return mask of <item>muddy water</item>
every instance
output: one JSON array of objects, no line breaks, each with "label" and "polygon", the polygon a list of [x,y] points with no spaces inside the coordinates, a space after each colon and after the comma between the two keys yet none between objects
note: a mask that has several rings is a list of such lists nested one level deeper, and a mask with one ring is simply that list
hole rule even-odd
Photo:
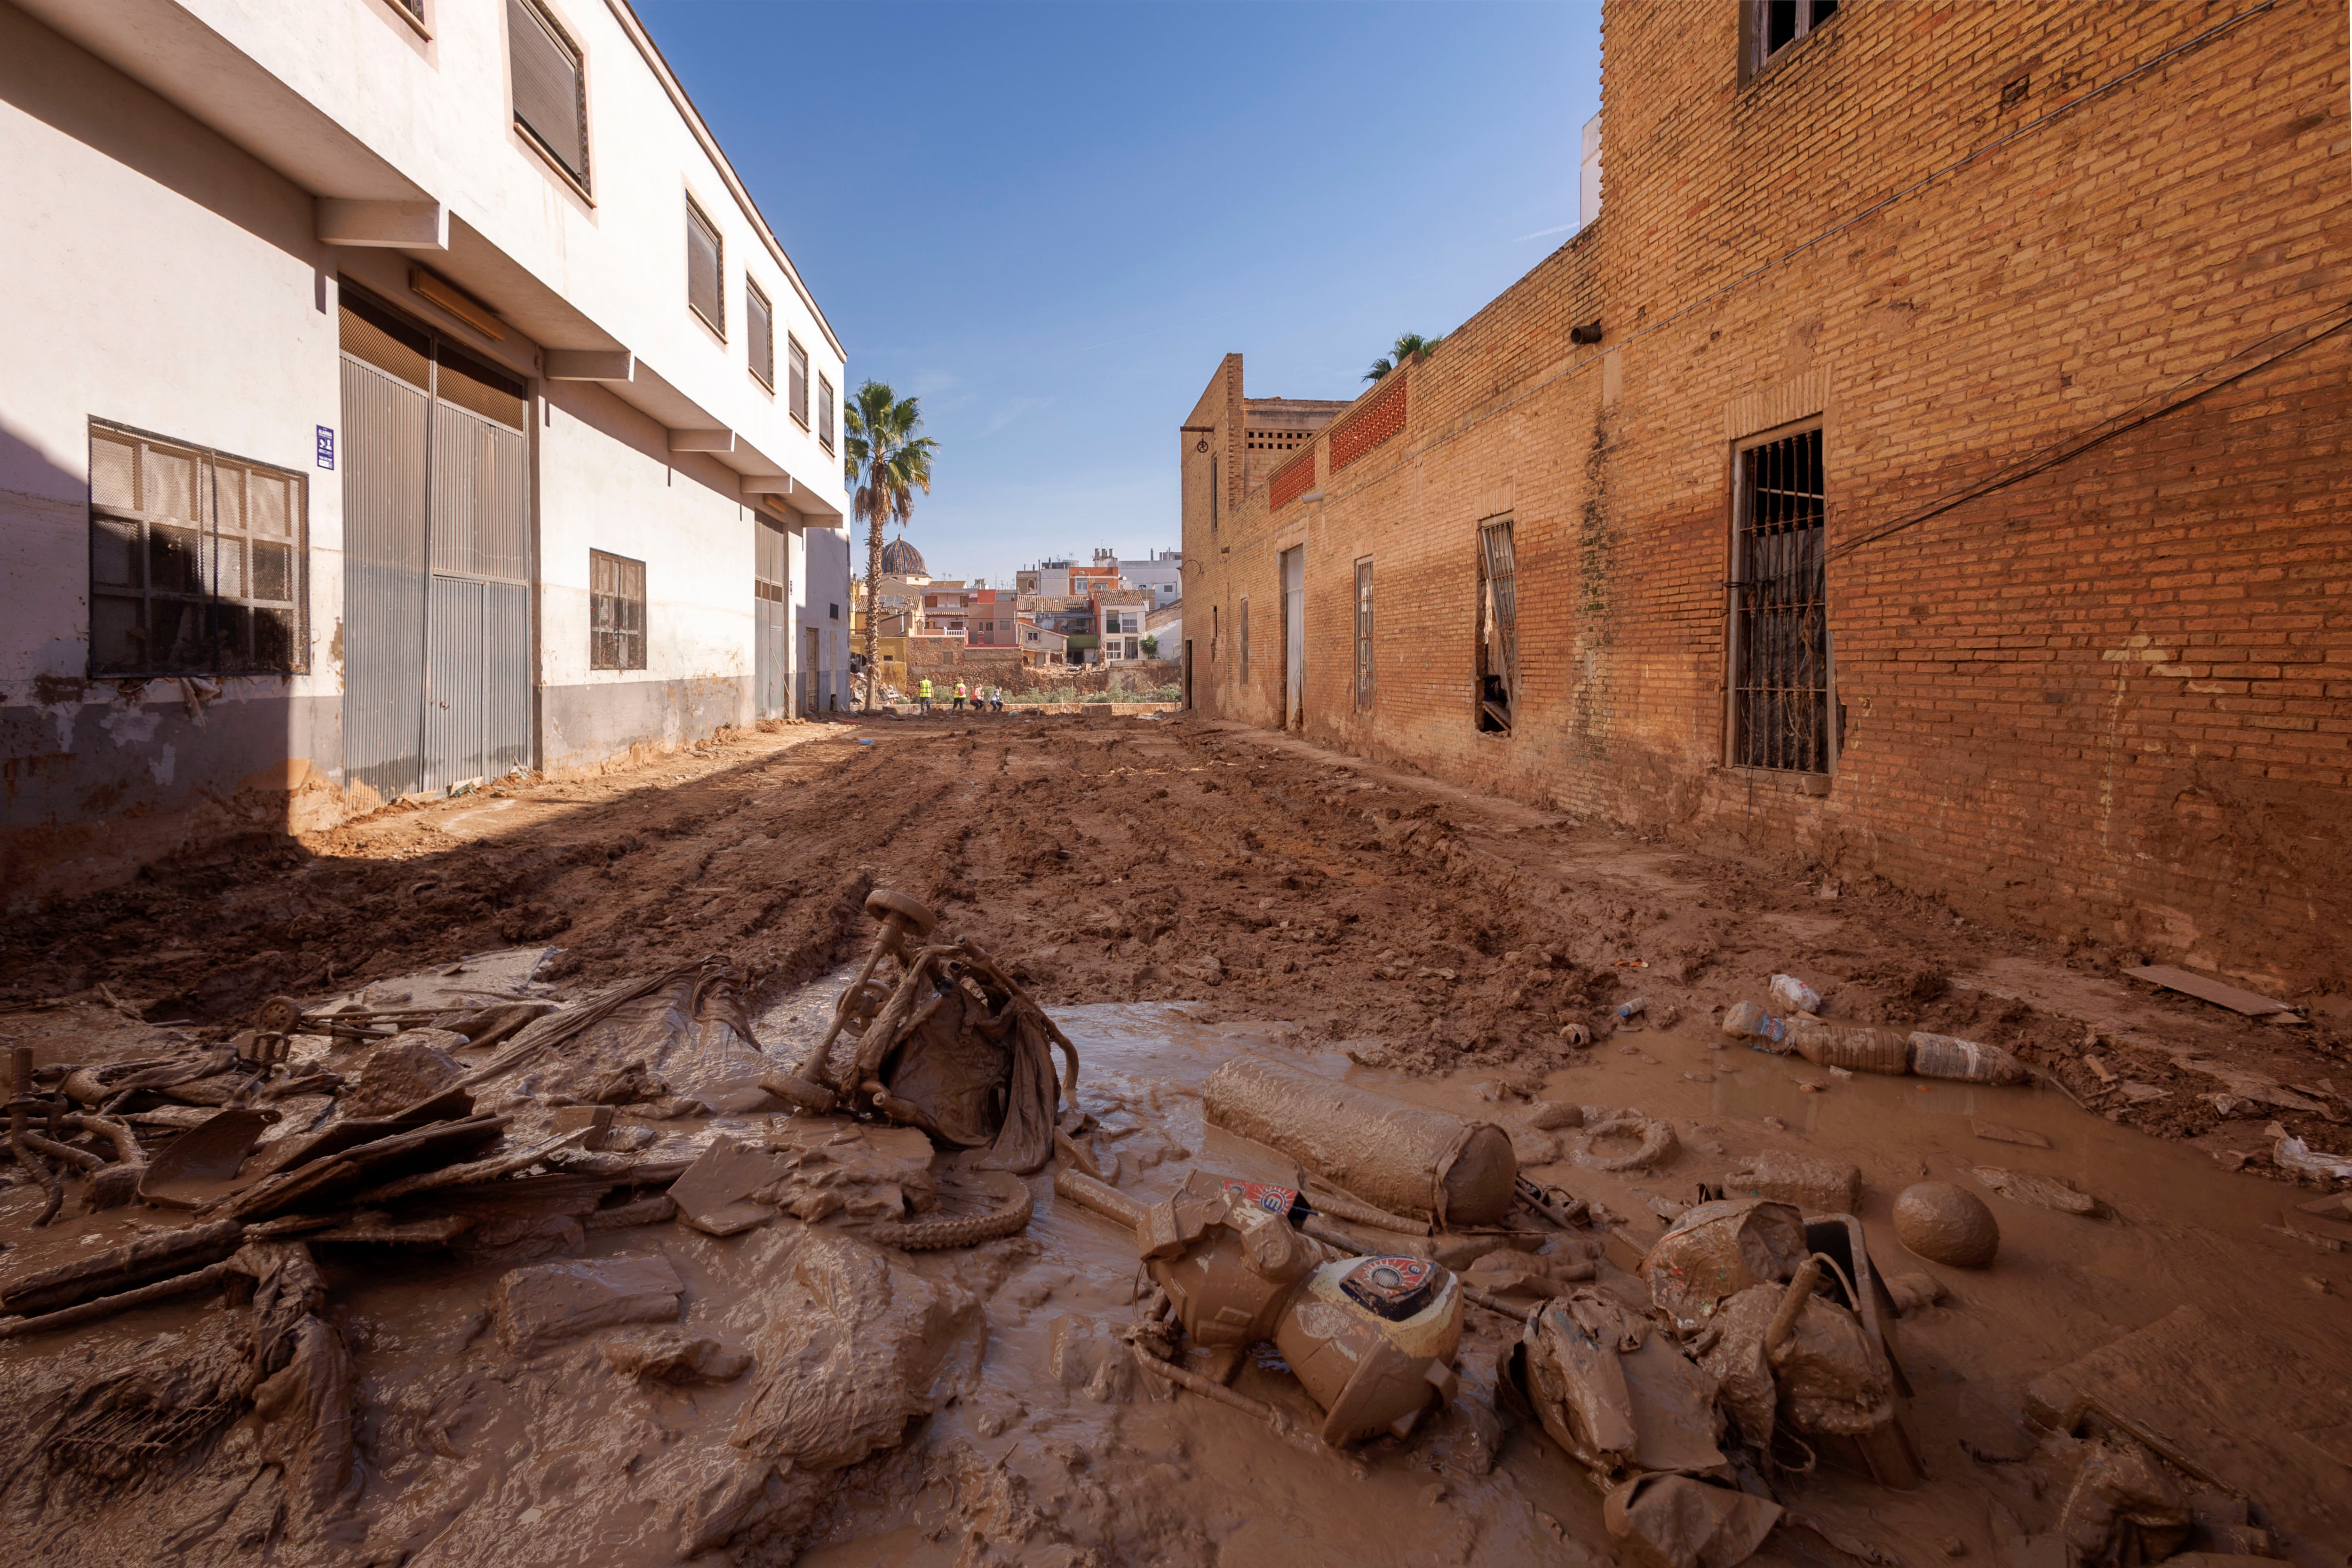
[{"label": "muddy water", "polygon": [[[1775,1147],[1853,1161],[1865,1173],[1863,1221],[1881,1271],[1935,1273],[1950,1298],[1899,1325],[1927,1487],[1901,1494],[1827,1472],[1792,1485],[1791,1505],[1906,1562],[1950,1538],[1990,1563],[2004,1516],[2032,1501],[1966,1452],[2021,1455],[2021,1390],[2034,1376],[2191,1302],[2234,1329],[2218,1351],[2256,1373],[2346,1382],[2344,1259],[2262,1230],[2280,1222],[2289,1189],[2221,1171],[2197,1152],[2118,1129],[2044,1091],[1831,1076],[1799,1061],[1714,1047],[1705,1034],[1650,1030],[1610,1040],[1542,1085],[1549,1097],[1673,1118],[1684,1151],[1665,1172],[1601,1175],[1563,1160],[1537,1173],[1629,1215],[1649,1196],[1685,1201],[1752,1153]],[[1128,1321],[1140,1280],[1130,1237],[1052,1194],[1049,1171],[1032,1180],[1037,1214],[1023,1237],[900,1262],[947,1306],[923,1393],[937,1408],[909,1426],[904,1447],[820,1479],[783,1477],[774,1530],[737,1542],[740,1560],[835,1565],[986,1563],[1376,1564],[1607,1561],[1612,1555],[1592,1487],[1541,1434],[1513,1423],[1494,1458],[1458,1416],[1437,1423],[1412,1446],[1302,1452],[1247,1416],[1078,1353],[1052,1371],[1055,1330]],[[520,1360],[501,1347],[488,1310],[504,1263],[322,1250],[338,1324],[358,1366],[361,1491],[338,1539],[356,1560],[415,1564],[667,1563],[744,1470],[730,1438],[760,1384],[760,1369],[725,1384],[637,1385],[604,1363],[600,1332]],[[1079,1090],[1131,1196],[1164,1196],[1192,1167],[1287,1183],[1295,1170],[1284,1157],[1203,1125],[1200,1085],[1235,1051],[1265,1050],[1422,1102],[1507,1121],[1517,1105],[1472,1075],[1421,1080],[1305,1052],[1286,1025],[1203,1024],[1179,1003],[1060,1009],[1085,1063]],[[803,1227],[782,1221],[721,1240],[673,1225],[590,1236],[591,1255],[661,1253],[687,1284],[682,1330],[757,1351],[776,1302],[805,1278]],[[2053,1214],[1987,1194],[2003,1229],[1999,1261],[1981,1272],[1934,1268],[1903,1252],[1887,1220],[1894,1194],[1924,1176],[1971,1184],[1976,1163],[2065,1177],[2115,1207],[2105,1220]],[[117,1563],[200,1528],[198,1488],[158,1486],[93,1507],[80,1538]],[[209,1308],[153,1308],[76,1337],[0,1346],[0,1376],[28,1378],[200,1324]],[[821,1030],[844,975],[799,991],[758,1021],[763,1047],[790,1060]],[[1313,1408],[1278,1365],[1245,1363],[1234,1386],[1307,1418]],[[2340,1501],[2257,1497],[2325,1542]],[[2048,1151],[1977,1139],[1979,1119],[2042,1132]],[[1497,1352],[1501,1326],[1475,1312],[1463,1363]],[[183,1557],[226,1561],[240,1513]],[[122,1222],[102,1215],[63,1227],[47,1245],[70,1246]],[[720,1122],[673,1125],[678,1138],[707,1137]],[[2300,1439],[2320,1453],[2341,1438],[2315,1428]]]}]

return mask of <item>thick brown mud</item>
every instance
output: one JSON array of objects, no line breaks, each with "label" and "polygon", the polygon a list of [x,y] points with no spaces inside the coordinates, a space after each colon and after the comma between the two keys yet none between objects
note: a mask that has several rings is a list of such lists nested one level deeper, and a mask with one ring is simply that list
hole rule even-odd
[{"label": "thick brown mud", "polygon": [[[824,1027],[872,885],[908,886],[1024,972],[1086,1061],[1078,1096],[1129,1197],[1165,1197],[1194,1169],[1287,1184],[1295,1161],[1207,1124],[1202,1086],[1234,1055],[1254,1052],[1504,1127],[1530,1173],[1599,1206],[1597,1283],[1641,1300],[1637,1251],[1676,1213],[1781,1152],[1858,1166],[1861,1225],[1880,1273],[1911,1277],[1896,1335],[1924,1485],[1899,1491],[1831,1468],[1780,1482],[1783,1501],[1822,1532],[1776,1535],[1755,1562],[2001,1563],[2054,1521],[2077,1462],[2029,1422],[2037,1381],[2190,1309],[2192,1358],[2135,1394],[2220,1495],[2234,1487],[2295,1561],[2340,1564],[2352,1548],[2352,1354],[2345,1331],[2352,1213],[2332,1221],[2271,1168],[2272,1123],[2342,1153],[2340,1035],[2213,1018],[2114,980],[2115,953],[2060,952],[1969,927],[1905,897],[1691,859],[1504,805],[1216,731],[1009,721],[1004,728],[747,737],[644,775],[548,784],[383,816],[282,852],[294,864],[197,866],[9,928],[18,1010],[0,1021],[45,1062],[111,1060],[219,1034],[260,994],[367,992],[373,1002],[534,984],[568,994],[719,951],[749,967],[756,1044],[787,1064]],[[316,1244],[317,1289],[165,1302],[83,1328],[0,1342],[0,1525],[30,1562],[460,1563],[1633,1563],[1585,1473],[1496,1386],[1517,1323],[1473,1311],[1454,1405],[1408,1440],[1321,1451],[1139,1372],[1118,1339],[1144,1289],[1131,1235],[1055,1195],[1046,1170],[1024,1233],[964,1249],[908,1255],[786,1217],[722,1238],[663,1222],[479,1251]],[[1817,986],[1827,1016],[1972,1036],[2020,1050],[2044,1076],[2021,1088],[1836,1073],[1725,1039],[1712,1017],[1785,970]],[[679,1287],[670,1312],[531,1344],[501,1314],[515,1270],[612,1258]],[[169,1407],[221,1414],[113,1474],[55,1458],[91,1394],[170,1376]],[[1929,1179],[1979,1194],[2001,1230],[1990,1268],[1947,1268],[1906,1254],[1891,1225],[1895,1194]],[[30,1231],[39,1190],[0,1189],[0,1270],[100,1247],[157,1222],[152,1211],[109,1209]],[[1621,1171],[1577,1126],[1537,1126],[1537,1101],[1639,1112],[1673,1131],[1671,1154]],[[673,1117],[636,1108],[647,1159],[769,1136],[763,1114]],[[1266,1346],[1233,1385],[1312,1425],[1313,1405]],[[2098,1202],[2087,1215],[2044,1206],[1999,1173],[2061,1181]],[[436,977],[410,972],[526,942],[524,952]],[[1643,1024],[1617,1033],[1613,1008],[1639,994]]]}]

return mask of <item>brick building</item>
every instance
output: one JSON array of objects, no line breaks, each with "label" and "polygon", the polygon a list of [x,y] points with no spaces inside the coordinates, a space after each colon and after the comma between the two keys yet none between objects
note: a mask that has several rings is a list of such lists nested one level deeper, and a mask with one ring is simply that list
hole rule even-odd
[{"label": "brick building", "polygon": [[1188,681],[1199,709],[1675,837],[1791,858],[1942,895],[1965,913],[2111,942],[2281,984],[2346,980],[2352,792],[2352,502],[2347,500],[2352,237],[2347,153],[2347,7],[2331,0],[2148,6],[1610,4],[1604,9],[1605,213],[1419,362],[1397,370],[1265,467],[1238,353],[1225,358],[1181,428]]}]

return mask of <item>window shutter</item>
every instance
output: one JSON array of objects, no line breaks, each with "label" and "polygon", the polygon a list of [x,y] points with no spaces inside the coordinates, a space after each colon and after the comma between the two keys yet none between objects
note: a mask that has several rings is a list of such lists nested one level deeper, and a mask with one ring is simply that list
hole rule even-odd
[{"label": "window shutter", "polygon": [[723,338],[725,328],[722,289],[723,254],[721,238],[716,228],[689,198],[688,205],[688,302]]},{"label": "window shutter", "polygon": [[527,0],[508,0],[515,119],[583,189],[588,184],[583,77],[579,54],[537,5]]},{"label": "window shutter", "polygon": [[772,308],[763,293],[747,280],[747,324],[750,366],[761,384],[772,390],[774,384],[772,332]]},{"label": "window shutter", "polygon": [[821,374],[818,379],[819,392],[816,435],[821,445],[828,453],[835,449],[835,435],[834,390],[828,379]]},{"label": "window shutter", "polygon": [[806,426],[809,421],[809,375],[806,352],[796,341],[788,337],[789,410],[792,416]]}]

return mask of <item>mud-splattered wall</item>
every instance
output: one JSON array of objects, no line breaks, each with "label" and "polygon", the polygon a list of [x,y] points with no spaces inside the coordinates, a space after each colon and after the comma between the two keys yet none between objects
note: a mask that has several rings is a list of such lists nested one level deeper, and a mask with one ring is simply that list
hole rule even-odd
[{"label": "mud-splattered wall", "polygon": [[[1263,487],[1237,498],[1213,538],[1200,487],[1187,483],[1185,546],[1227,623],[1246,593],[1256,637],[1247,681],[1233,648],[1196,670],[1196,699],[1209,713],[1281,723],[1277,552],[1307,544],[1308,736],[1641,828],[1938,893],[1961,910],[2281,983],[2345,979],[2352,850],[2341,830],[2352,760],[2352,626],[2338,601],[2352,567],[2346,470],[2352,278],[2344,7],[2290,0],[2273,7],[1853,6],[1753,73],[1741,69],[1740,6],[1610,5],[1605,16],[1606,215],[1412,367],[1410,422],[1371,458],[1333,473],[1325,437],[1314,454],[1322,499],[1271,509]],[[1742,439],[1817,425],[1823,434],[1832,760],[1809,772],[1729,766],[1726,693],[1735,452]],[[1520,689],[1511,733],[1480,732],[1474,700],[1480,520],[1509,515],[1517,539]],[[1360,707],[1352,647],[1356,563],[1370,559],[1374,584],[1376,696]]]}]

